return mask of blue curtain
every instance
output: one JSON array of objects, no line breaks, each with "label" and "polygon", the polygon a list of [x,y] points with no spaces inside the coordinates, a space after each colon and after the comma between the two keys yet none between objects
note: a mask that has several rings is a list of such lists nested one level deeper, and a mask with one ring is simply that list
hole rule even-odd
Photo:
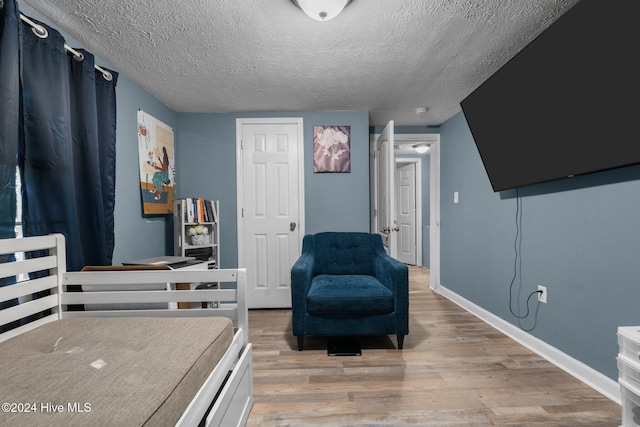
[{"label": "blue curtain", "polygon": [[5,1],[2,7],[2,21],[0,25],[0,96],[4,111],[0,115],[0,238],[6,238],[15,237],[16,193],[15,181],[16,175],[16,160],[19,130],[19,37],[19,18],[15,1]]},{"label": "blue curtain", "polygon": [[[113,221],[115,190],[115,147],[116,105],[115,92],[117,73],[107,70],[112,77],[108,80],[94,68],[93,54],[79,50],[85,58],[79,61],[66,51],[62,34],[50,27],[38,22],[49,32],[47,38],[41,38],[26,24],[19,24],[20,113],[18,128],[17,158],[22,184],[23,232],[25,236],[43,235],[58,232],[65,235],[67,247],[67,270],[76,271],[87,265],[110,265],[114,246]],[[13,113],[16,108],[9,108],[5,103],[3,113]],[[4,64],[4,44],[1,55]]]},{"label": "blue curtain", "polygon": [[115,242],[114,226],[116,159],[116,95],[115,90],[117,79],[117,73],[110,71],[112,81],[106,80],[101,72],[96,72],[96,81],[97,115],[99,156],[101,187],[101,192],[103,207],[104,234],[105,238],[105,259],[92,265],[111,265]]},{"label": "blue curtain", "polygon": [[[1,1],[2,5],[2,18],[0,22],[0,98],[2,105],[2,114],[0,114],[0,238],[10,238],[15,237],[16,193],[15,181],[16,175],[16,162],[19,133],[19,58],[19,17],[16,5],[14,0]],[[7,301],[0,301],[0,310],[17,304],[17,298]],[[15,283],[15,277],[0,278],[0,287]],[[15,260],[14,254],[0,255],[0,262],[10,262]],[[10,324],[7,329],[14,327]],[[4,329],[0,325],[0,332]]]}]

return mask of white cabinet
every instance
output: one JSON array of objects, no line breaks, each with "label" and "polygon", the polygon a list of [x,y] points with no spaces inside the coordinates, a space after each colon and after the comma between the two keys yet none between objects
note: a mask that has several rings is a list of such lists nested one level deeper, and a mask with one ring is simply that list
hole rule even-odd
[{"label": "white cabinet", "polygon": [[622,427],[636,426],[640,426],[640,327],[618,327],[618,333],[619,353],[617,359],[619,374],[619,381],[621,392],[622,414]]},{"label": "white cabinet", "polygon": [[219,268],[220,258],[219,231],[219,200],[207,200],[200,198],[183,198],[174,201],[174,255],[194,258],[208,263],[208,268]]}]

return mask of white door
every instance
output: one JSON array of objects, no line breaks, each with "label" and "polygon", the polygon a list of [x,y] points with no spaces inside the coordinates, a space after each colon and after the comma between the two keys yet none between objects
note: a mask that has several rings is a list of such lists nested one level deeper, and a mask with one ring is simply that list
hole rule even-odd
[{"label": "white door", "polygon": [[372,163],[373,169],[371,182],[374,187],[372,202],[374,217],[372,221],[372,231],[381,235],[387,253],[394,258],[397,256],[397,234],[399,230],[396,219],[395,184],[394,122],[390,121],[385,127],[377,139],[373,142],[372,153]]},{"label": "white door", "polygon": [[396,168],[396,184],[397,208],[397,218],[399,230],[398,235],[398,242],[397,259],[404,263],[412,265],[417,265],[416,218],[417,211],[416,196],[416,163],[399,164]]},{"label": "white door", "polygon": [[247,268],[247,308],[291,308],[290,272],[291,266],[300,255],[301,245],[303,209],[302,119],[237,119],[238,165],[238,266]]}]

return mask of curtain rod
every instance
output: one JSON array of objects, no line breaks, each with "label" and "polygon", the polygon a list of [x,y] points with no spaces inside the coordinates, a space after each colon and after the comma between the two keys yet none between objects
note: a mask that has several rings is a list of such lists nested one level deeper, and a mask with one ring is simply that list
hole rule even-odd
[{"label": "curtain rod", "polygon": [[[26,16],[20,13],[20,17],[23,22],[31,26],[34,34],[38,37],[43,39],[48,37],[48,32],[46,28],[36,23]],[[74,49],[65,43],[64,47],[66,51],[72,54],[75,60],[80,61],[84,60],[84,55],[80,52]],[[95,69],[102,73],[104,79],[110,82],[113,78],[112,74],[108,71],[99,66],[94,64]]]}]

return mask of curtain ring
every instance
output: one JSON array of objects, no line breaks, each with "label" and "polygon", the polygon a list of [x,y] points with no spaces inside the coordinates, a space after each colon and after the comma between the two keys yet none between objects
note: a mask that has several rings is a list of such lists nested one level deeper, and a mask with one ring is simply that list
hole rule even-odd
[{"label": "curtain ring", "polygon": [[113,80],[113,76],[112,75],[109,71],[102,68],[97,65],[95,65],[95,69],[101,73],[103,77],[106,81],[111,81]]},{"label": "curtain ring", "polygon": [[38,37],[42,39],[44,39],[48,37],[48,30],[44,27],[40,25],[34,25],[36,26],[32,26],[32,32]]},{"label": "curtain ring", "polygon": [[75,51],[73,54],[73,58],[78,62],[82,62],[84,59],[84,54],[81,52]]}]

